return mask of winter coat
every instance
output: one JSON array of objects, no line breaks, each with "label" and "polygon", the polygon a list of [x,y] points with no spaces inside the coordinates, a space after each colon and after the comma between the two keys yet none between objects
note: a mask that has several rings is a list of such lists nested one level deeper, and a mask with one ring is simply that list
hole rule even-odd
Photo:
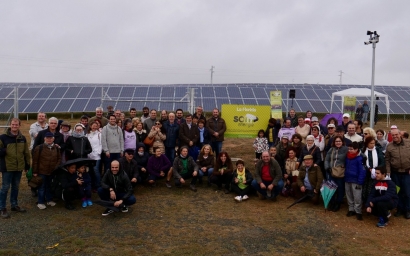
[{"label": "winter coat", "polygon": [[191,127],[190,129],[188,125],[186,122],[180,125],[179,134],[180,147],[185,146],[190,146],[189,143],[191,140],[193,143],[192,147],[193,146],[195,146],[199,139],[199,131],[197,125],[191,123]]},{"label": "winter coat", "polygon": [[155,176],[160,177],[160,172],[162,171],[166,173],[171,167],[172,165],[168,158],[163,154],[159,157],[157,157],[154,155],[149,158],[146,169],[147,169],[148,173]]},{"label": "winter coat", "polygon": [[312,155],[313,157],[314,164],[319,165],[321,164],[322,160],[321,152],[319,147],[314,144],[313,145],[309,150],[307,146],[303,147],[299,157],[299,162],[301,167],[302,165],[304,156],[308,155]]},{"label": "winter coat", "polygon": [[151,129],[150,133],[148,135],[149,138],[153,138],[154,136],[154,141],[153,145],[149,148],[149,152],[152,154],[154,154],[153,149],[155,147],[160,148],[163,155],[164,153],[165,155],[165,149],[164,142],[166,139],[166,135],[161,132],[161,130],[156,130],[155,128]]},{"label": "winter coat", "polygon": [[[335,147],[332,147],[328,152],[326,156],[324,165],[325,169],[325,170],[329,170],[333,167],[343,166],[344,168],[346,161],[346,157],[348,150],[349,149],[345,146],[343,146],[339,148],[339,149]],[[332,154],[333,156],[333,162],[332,159]]]},{"label": "winter coat", "polygon": [[84,137],[79,137],[70,136],[67,140],[65,150],[66,150],[66,154],[70,160],[72,159],[83,158],[87,158],[90,153],[92,152],[92,148],[90,143],[87,137],[83,136]]},{"label": "winter coat", "polygon": [[59,148],[55,145],[53,144],[50,148],[47,144],[43,143],[42,145],[39,145],[34,149],[33,154],[32,163],[33,173],[47,175],[51,175],[55,169],[57,169],[61,162],[61,153]]},{"label": "winter coat", "polygon": [[25,137],[19,131],[17,135],[11,134],[9,127],[4,134],[0,135],[0,172],[13,171],[17,171],[28,170],[30,167],[31,155],[28,149],[29,146]]},{"label": "winter coat", "polygon": [[89,153],[88,158],[95,160],[100,160],[101,158],[102,149],[101,138],[101,132],[97,131],[88,133],[87,136],[88,139],[90,143],[92,150],[92,151],[93,152]]},{"label": "winter coat", "polygon": [[164,141],[164,145],[165,147],[169,147],[171,148],[176,146],[178,144],[176,143],[179,135],[180,125],[179,125],[175,122],[172,124],[171,125],[169,121],[167,121],[163,123],[163,126],[166,131],[166,140]]},{"label": "winter coat", "polygon": [[[174,160],[173,167],[173,175],[175,179],[179,179],[181,178],[181,174],[180,174],[183,170],[183,165],[182,161],[181,156],[177,156]],[[188,173],[192,174],[193,172],[198,171],[198,166],[190,155],[187,158],[187,165]]]},{"label": "winter coat", "polygon": [[400,143],[396,144],[398,143],[393,142],[388,144],[386,149],[385,156],[386,165],[387,173],[395,172],[399,172],[402,173],[406,172],[408,173],[410,169],[410,140],[402,138]]},{"label": "winter coat", "polygon": [[214,155],[207,155],[209,156],[205,159],[202,154],[200,154],[197,160],[197,164],[201,170],[202,167],[206,167],[208,171],[210,168],[214,168],[214,166],[215,159]]},{"label": "winter coat", "polygon": [[[65,152],[65,143],[64,136],[59,132],[57,131],[53,133],[54,135],[54,144],[60,146],[60,152]],[[52,133],[49,129],[48,127],[47,129],[40,131],[35,139],[32,150],[32,153],[35,148],[35,147],[44,143],[45,135],[47,132],[51,132]]]},{"label": "winter coat", "polygon": [[[273,179],[272,184],[276,186],[278,185],[278,183],[282,178],[282,171],[280,167],[278,162],[275,159],[271,158],[270,157],[269,165],[269,169],[270,175],[272,178]],[[255,180],[260,184],[262,181],[262,168],[264,164],[263,160],[259,160],[256,165],[255,176]]]},{"label": "winter coat", "polygon": [[[313,166],[308,169],[308,180],[314,190],[315,188],[317,192],[319,192],[324,178],[320,167],[318,166]],[[299,169],[299,174],[297,180],[298,187],[306,186],[304,184],[304,180],[306,176],[306,167],[302,165]]]},{"label": "winter coat", "polygon": [[[209,131],[211,135],[211,141],[224,141],[224,134],[226,130],[226,125],[225,120],[219,117],[216,119],[212,117],[213,118],[209,118],[206,123],[206,126]],[[218,133],[218,137],[213,136],[214,132],[216,132]]]},{"label": "winter coat", "polygon": [[366,171],[363,166],[363,159],[362,157],[359,153],[355,158],[351,159],[349,159],[346,155],[345,174],[345,182],[353,183],[361,185],[363,185],[365,181],[366,175]]},{"label": "winter coat", "polygon": [[136,160],[132,159],[129,163],[125,157],[123,157],[118,160],[118,161],[120,165],[120,170],[124,171],[128,176],[131,181],[134,178],[138,179],[139,173],[138,168],[138,164]]},{"label": "winter coat", "polygon": [[391,180],[375,180],[374,182],[374,186],[373,186],[368,198],[366,205],[366,207],[370,207],[370,201],[374,204],[380,202],[391,202],[393,206],[393,209],[397,207],[398,201],[398,197],[395,183]]}]

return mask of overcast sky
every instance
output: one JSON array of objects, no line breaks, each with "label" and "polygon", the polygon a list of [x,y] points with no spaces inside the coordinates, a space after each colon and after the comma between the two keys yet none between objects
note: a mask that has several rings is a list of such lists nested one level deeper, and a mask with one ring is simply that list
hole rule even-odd
[{"label": "overcast sky", "polygon": [[343,84],[371,84],[372,45],[363,45],[368,39],[366,30],[376,30],[381,36],[376,49],[376,85],[410,85],[410,35],[408,27],[410,23],[410,0],[384,1],[365,0],[359,1],[320,1],[228,0],[118,1],[74,1],[22,1],[15,0],[0,2],[0,82],[51,82],[96,83],[164,84],[183,83],[210,83],[211,67],[215,65],[213,83],[306,83],[339,84],[339,70],[343,71]]}]

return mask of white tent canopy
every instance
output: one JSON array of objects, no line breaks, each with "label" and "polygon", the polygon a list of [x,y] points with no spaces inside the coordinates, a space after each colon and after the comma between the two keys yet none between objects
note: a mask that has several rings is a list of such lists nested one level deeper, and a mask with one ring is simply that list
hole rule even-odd
[{"label": "white tent canopy", "polygon": [[[367,88],[350,88],[348,89],[332,93],[332,97],[331,104],[330,113],[332,113],[332,109],[334,101],[335,96],[339,96],[342,97],[342,103],[341,108],[343,112],[344,106],[343,96],[358,97],[367,97],[371,98],[371,90]],[[384,98],[387,110],[387,126],[389,123],[389,117],[390,107],[388,95],[374,91],[374,97]]]}]

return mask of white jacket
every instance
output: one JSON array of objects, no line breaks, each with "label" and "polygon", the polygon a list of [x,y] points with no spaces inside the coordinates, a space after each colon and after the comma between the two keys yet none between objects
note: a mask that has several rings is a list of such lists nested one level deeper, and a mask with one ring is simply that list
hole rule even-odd
[{"label": "white jacket", "polygon": [[88,157],[91,159],[96,160],[100,160],[101,158],[102,149],[101,138],[102,137],[101,132],[97,130],[98,131],[92,132],[91,132],[86,135],[91,145],[92,149],[92,153],[88,154]]}]

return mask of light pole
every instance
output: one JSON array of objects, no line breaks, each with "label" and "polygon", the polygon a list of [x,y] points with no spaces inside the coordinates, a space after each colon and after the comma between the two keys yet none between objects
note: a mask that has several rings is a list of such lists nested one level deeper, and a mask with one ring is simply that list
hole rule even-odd
[{"label": "light pole", "polygon": [[375,54],[376,44],[377,42],[378,44],[380,35],[377,34],[377,31],[371,32],[373,31],[367,31],[367,35],[369,35],[370,36],[369,41],[364,42],[365,46],[366,45],[372,44],[373,50],[372,65],[372,69],[371,88],[371,98],[370,117],[370,127],[373,128],[374,126],[374,106],[375,108],[374,101],[374,89],[375,69]]}]

